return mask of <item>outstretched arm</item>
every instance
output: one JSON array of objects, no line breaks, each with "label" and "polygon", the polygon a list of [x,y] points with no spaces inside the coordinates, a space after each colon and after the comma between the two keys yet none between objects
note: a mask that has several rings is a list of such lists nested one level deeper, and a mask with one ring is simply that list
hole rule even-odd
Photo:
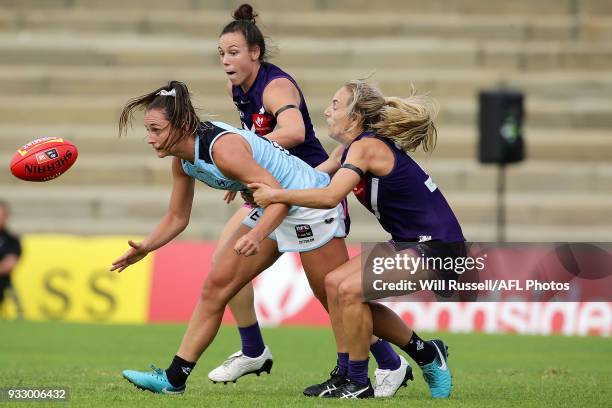
[{"label": "outstretched arm", "polygon": [[119,258],[112,263],[111,271],[117,270],[121,272],[130,265],[139,261],[145,257],[148,253],[157,249],[169,242],[183,231],[188,226],[193,201],[194,189],[194,180],[183,172],[181,165],[180,159],[174,158],[172,163],[173,185],[169,206],[167,211],[158,226],[139,243],[131,240],[127,241],[131,248]]}]

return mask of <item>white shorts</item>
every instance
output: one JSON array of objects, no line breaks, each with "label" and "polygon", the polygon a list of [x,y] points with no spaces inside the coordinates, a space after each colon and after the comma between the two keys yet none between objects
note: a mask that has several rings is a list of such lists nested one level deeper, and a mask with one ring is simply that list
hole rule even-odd
[{"label": "white shorts", "polygon": [[[316,249],[324,245],[334,238],[337,237],[341,238],[346,237],[345,214],[344,208],[342,204],[338,204],[334,209],[315,209],[303,207],[292,207],[290,212],[283,221],[268,237],[277,241],[277,244],[279,252],[305,252]],[[253,229],[263,214],[263,208],[255,208],[243,219],[242,224]]]}]

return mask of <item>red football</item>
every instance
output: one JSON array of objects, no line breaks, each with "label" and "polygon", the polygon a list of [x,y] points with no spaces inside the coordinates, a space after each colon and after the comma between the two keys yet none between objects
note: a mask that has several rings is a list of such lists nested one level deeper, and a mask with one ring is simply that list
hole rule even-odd
[{"label": "red football", "polygon": [[16,151],[11,161],[10,167],[12,174],[18,178],[28,181],[47,181],[56,178],[68,170],[76,161],[78,154],[77,148],[69,141],[63,138],[57,138],[47,137],[34,140],[26,144]]}]

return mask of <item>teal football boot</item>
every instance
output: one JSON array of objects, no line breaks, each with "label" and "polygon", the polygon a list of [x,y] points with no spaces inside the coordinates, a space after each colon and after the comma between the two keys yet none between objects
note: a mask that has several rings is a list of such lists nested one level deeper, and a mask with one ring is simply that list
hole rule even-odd
[{"label": "teal football boot", "polygon": [[442,340],[436,339],[429,342],[436,348],[437,354],[433,362],[422,366],[423,376],[424,379],[429,386],[432,398],[449,398],[452,387],[452,378],[448,364],[448,347],[444,344]]},{"label": "teal football boot", "polygon": [[149,372],[145,372],[130,370],[124,370],[122,374],[125,379],[141,390],[147,390],[156,393],[174,395],[184,394],[186,386],[184,385],[177,387],[172,386],[168,380],[165,371],[155,367],[154,365],[150,365],[153,371]]}]

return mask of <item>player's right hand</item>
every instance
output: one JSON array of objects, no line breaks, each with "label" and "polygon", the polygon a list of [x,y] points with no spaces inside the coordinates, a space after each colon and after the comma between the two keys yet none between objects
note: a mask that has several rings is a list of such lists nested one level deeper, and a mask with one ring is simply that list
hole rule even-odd
[{"label": "player's right hand", "polygon": [[265,208],[269,205],[275,203],[274,198],[275,189],[274,189],[263,183],[256,183],[250,183],[247,187],[253,191],[253,196],[254,200],[259,207]]},{"label": "player's right hand", "polygon": [[149,250],[144,247],[142,243],[137,243],[129,239],[128,243],[131,248],[126,252],[119,258],[113,262],[110,271],[115,271],[116,269],[119,274],[130,265],[134,264],[142,259],[148,254]]},{"label": "player's right hand", "polygon": [[256,255],[259,251],[259,242],[257,238],[253,235],[252,231],[239,238],[235,243],[234,250],[237,254],[247,256]]}]

